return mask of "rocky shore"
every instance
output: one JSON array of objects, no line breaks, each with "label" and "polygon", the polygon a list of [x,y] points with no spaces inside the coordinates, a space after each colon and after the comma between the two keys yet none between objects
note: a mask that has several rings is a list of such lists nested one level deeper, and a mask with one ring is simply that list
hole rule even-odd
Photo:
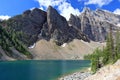
[{"label": "rocky shore", "polygon": [[[85,79],[83,80],[120,80],[120,61],[119,59],[116,63],[108,65],[103,67],[93,75],[88,77]],[[79,80],[78,78],[77,80]]]},{"label": "rocky shore", "polygon": [[93,75],[92,74],[91,72],[78,72],[71,74],[72,75],[64,76],[58,79],[59,80],[83,80],[89,76]]}]

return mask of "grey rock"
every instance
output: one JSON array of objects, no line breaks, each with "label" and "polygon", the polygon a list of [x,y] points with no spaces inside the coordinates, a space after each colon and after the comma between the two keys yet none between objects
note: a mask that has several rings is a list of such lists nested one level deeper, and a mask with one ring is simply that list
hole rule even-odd
[{"label": "grey rock", "polygon": [[47,21],[47,16],[46,12],[41,10],[37,8],[36,8],[32,10],[28,10],[23,13],[23,14],[15,16],[11,18],[7,21],[7,26],[11,26],[11,29],[13,29],[17,32],[22,32],[22,36],[19,37],[19,38],[22,42],[28,46],[32,45],[32,44],[38,40],[38,34],[40,33],[44,23]]},{"label": "grey rock", "polygon": [[[82,39],[86,41],[90,41],[89,40],[86,36],[86,35],[81,32],[78,28],[81,28],[77,26],[77,21],[73,26],[69,26],[68,23],[65,18],[58,13],[55,9],[50,6],[49,5],[47,12],[47,23],[44,24],[40,34],[39,37],[40,40],[41,38],[44,39],[48,40],[52,38],[53,39],[54,39],[57,45],[62,45],[64,43],[72,41],[74,39]],[[73,15],[70,15],[74,17],[73,18],[77,20],[77,18],[79,23],[79,18],[78,18]],[[71,17],[71,23],[73,19]]]},{"label": "grey rock", "polygon": [[47,12],[47,22],[49,27],[48,31],[49,29],[49,34],[51,34],[51,38],[55,39],[58,43],[63,44],[64,41],[65,43],[68,39],[68,28],[69,28],[68,24],[66,20],[63,16],[59,15],[59,14],[55,9],[50,6],[49,5]]},{"label": "grey rock", "polygon": [[70,18],[68,22],[69,25],[71,26],[75,26],[77,28],[81,29],[81,21],[79,17],[78,16],[74,16],[72,13],[70,16]]},{"label": "grey rock", "polygon": [[39,39],[44,39],[48,41],[49,41],[51,37],[49,33],[49,29],[48,31],[49,27],[47,21],[44,25],[43,23],[43,29],[42,27],[41,32],[38,36]]},{"label": "grey rock", "polygon": [[46,39],[47,40],[51,39],[51,38],[55,40],[56,44],[61,45],[64,43],[69,41],[69,35],[68,30],[69,32],[69,27],[67,22],[65,18],[58,13],[55,9],[50,6],[49,7],[47,11],[47,23],[44,24],[40,34],[39,37],[40,38]]},{"label": "grey rock", "polygon": [[71,15],[71,16],[68,22],[70,26],[71,25],[77,27],[77,29],[81,30],[82,32],[88,36],[88,38],[94,41],[100,41],[102,42],[106,40],[107,35],[109,32],[110,27],[112,27],[113,31],[113,32],[120,27],[116,26],[116,25],[120,23],[120,15],[117,15],[105,10],[98,9],[95,11],[89,9],[91,8],[84,8],[83,12],[78,16]]},{"label": "grey rock", "polygon": [[46,12],[41,10],[37,8],[36,8],[32,10],[30,15],[29,16],[32,21],[40,26],[41,26],[45,23],[47,19]]}]

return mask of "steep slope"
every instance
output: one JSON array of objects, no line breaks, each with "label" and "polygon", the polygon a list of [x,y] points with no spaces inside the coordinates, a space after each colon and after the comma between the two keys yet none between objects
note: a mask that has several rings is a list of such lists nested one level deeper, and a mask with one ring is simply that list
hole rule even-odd
[{"label": "steep slope", "polygon": [[43,27],[39,36],[40,39],[44,39],[48,40],[53,39],[56,43],[58,45],[62,45],[62,44],[67,42],[67,43],[73,40],[74,39],[81,39],[86,41],[89,42],[89,40],[86,35],[81,32],[81,31],[77,29],[73,26],[69,26],[68,23],[65,18],[58,13],[55,9],[50,6],[49,5],[47,12],[47,21],[43,26]]},{"label": "steep slope", "polygon": [[[23,13],[24,14],[18,15],[13,17],[8,20],[2,21],[0,23],[8,34],[9,35],[7,36],[12,38],[12,42],[10,42],[13,47],[12,49],[11,46],[7,45],[4,42],[1,46],[1,47],[5,47],[2,45],[5,45],[6,49],[11,49],[9,50],[13,52],[9,55],[7,56],[11,56],[13,58],[15,57],[17,59],[25,59],[20,57],[22,56],[23,57],[21,53],[28,55],[27,49],[25,49],[22,47],[25,46],[29,47],[30,46],[38,41],[43,39],[49,41],[52,39],[53,40],[55,44],[60,46],[65,43],[68,43],[75,39],[81,39],[85,41],[90,42],[86,35],[79,30],[73,26],[69,26],[68,23],[65,18],[58,13],[55,9],[50,6],[49,5],[47,12],[41,10],[37,8],[36,8],[32,10],[28,10]],[[30,53],[29,56],[30,57],[32,57]],[[19,45],[18,47],[17,45],[18,43]],[[23,45],[23,46],[19,46],[21,45]],[[3,50],[7,51],[4,49],[3,49]],[[10,36],[13,35],[12,37]],[[9,51],[8,54],[10,53]],[[55,55],[50,55],[53,56]],[[4,41],[3,39],[2,41]],[[51,51],[50,53],[52,53]],[[6,52],[5,54],[7,54]],[[13,40],[14,39],[16,40]]]},{"label": "steep slope", "polygon": [[102,43],[102,44],[98,42],[92,42],[92,41],[89,43],[82,40],[80,40],[74,39],[72,42],[68,43],[64,43],[63,45],[59,46],[55,44],[54,40],[47,41],[45,40],[41,40],[37,42],[34,48],[30,49],[29,49],[31,53],[32,53],[35,60],[38,59],[36,60],[40,59],[44,60],[46,59],[50,60],[48,59],[69,59],[67,60],[71,59],[75,60],[73,59],[83,59],[83,56],[86,54],[91,53],[97,48],[103,48],[104,45],[105,47],[105,43]]},{"label": "steep slope", "polygon": [[0,45],[0,60],[4,60],[2,61],[7,60],[16,60],[14,58],[7,56],[5,52],[1,47]]},{"label": "steep slope", "polygon": [[14,31],[21,34],[18,34],[18,36],[19,40],[20,40],[27,46],[29,46],[33,44],[37,41],[41,39],[44,39],[49,41],[51,38],[54,39],[57,45],[62,45],[63,43],[72,41],[74,39],[82,39],[89,42],[89,40],[85,34],[84,34],[79,30],[75,28],[73,27],[75,26],[69,26],[68,23],[65,18],[58,13],[55,9],[50,6],[49,5],[47,12],[41,10],[37,8],[36,8],[32,10],[28,10],[23,13],[23,14],[15,16],[6,21],[2,21],[0,24],[5,27],[9,30],[16,30]]},{"label": "steep slope", "polygon": [[33,44],[33,43],[37,41],[38,37],[38,35],[41,31],[43,25],[46,21],[47,20],[46,13],[46,12],[41,10],[37,8],[35,8],[35,9],[31,11],[32,10],[28,10],[24,12],[23,13],[23,14],[15,16],[6,21],[1,22],[1,25],[7,28],[8,31],[13,30],[18,33],[19,33],[18,36],[19,40],[23,42],[24,44],[28,46]]},{"label": "steep slope", "polygon": [[120,80],[120,60],[118,60],[115,64],[111,65],[108,65],[102,68],[95,74],[85,79],[86,80]]},{"label": "steep slope", "polygon": [[[40,59],[75,59],[77,56],[77,59],[81,59],[80,55],[90,53],[95,49],[93,48],[91,48],[90,45],[95,44],[99,46],[100,45],[96,42],[96,44],[94,41],[105,42],[107,35],[109,32],[111,26],[112,31],[115,33],[117,29],[119,30],[120,19],[120,15],[116,15],[110,12],[104,10],[98,9],[95,11],[90,10],[89,8],[85,8],[81,14],[79,15],[81,16],[75,16],[71,14],[71,17],[68,22],[63,16],[61,16],[56,10],[50,6],[49,6],[46,12],[41,10],[37,8],[23,12],[23,14],[15,16],[5,21],[1,21],[0,23],[7,32],[9,35],[13,35],[14,32],[15,34],[15,40],[19,42],[19,41],[26,47],[28,47],[34,44],[36,44],[36,47],[30,50],[35,58]],[[70,49],[66,49],[66,47],[65,47],[61,49],[61,46],[63,46],[66,44],[70,44],[70,46],[75,44],[77,46],[74,48],[72,48],[72,50],[68,47]],[[17,46],[16,46],[12,43],[13,46],[12,51],[12,52],[16,53],[20,52],[20,54],[25,52],[22,52],[22,49],[19,48],[18,52],[16,52]],[[57,50],[55,52],[54,50],[53,46],[57,46]],[[46,52],[42,47],[47,47],[46,49]],[[82,42],[79,40],[82,40],[86,42]],[[50,45],[53,47],[48,46],[46,45]],[[38,56],[40,57],[35,57],[35,55]],[[85,49],[87,50],[83,51],[81,51]],[[18,53],[17,56],[20,56]],[[1,47],[3,47],[2,44]],[[8,33],[10,32],[11,34]],[[51,41],[52,39],[52,43]],[[41,43],[42,41],[42,45]],[[45,56],[46,54],[46,58]]]},{"label": "steep slope", "polygon": [[88,36],[89,38],[90,39],[94,41],[101,41],[101,42],[106,40],[106,37],[109,32],[110,27],[112,27],[113,32],[117,30],[115,29],[119,29],[118,25],[120,22],[120,15],[116,15],[110,12],[104,10],[98,9],[95,11],[93,11],[88,8],[84,8],[83,12],[79,15],[81,16],[77,16],[71,15],[71,17],[69,21],[68,20],[69,25],[75,26],[76,28],[80,30]]},{"label": "steep slope", "polygon": [[29,59],[30,58],[31,60],[32,56],[30,53],[29,51],[28,53],[28,51],[24,45],[16,38],[16,33],[14,32],[9,32],[4,28],[1,26],[0,27],[0,60],[13,60],[17,59],[18,60]]},{"label": "steep slope", "polygon": [[[90,10],[89,8],[85,8],[83,12],[82,12],[80,16],[75,16],[71,14],[71,17],[67,24],[69,24],[68,31],[70,27],[72,27],[71,32],[68,32],[68,34],[66,29],[65,28],[66,33],[67,33],[66,38],[68,37],[67,35],[70,34],[74,35],[73,36],[71,42],[70,41],[69,46],[74,45],[76,46],[71,48],[67,46],[63,48],[63,47],[55,45],[54,42],[54,40],[49,42],[44,42],[43,40],[42,44],[40,41],[36,43],[36,47],[30,50],[36,55],[35,59],[68,59],[82,59],[85,54],[92,53],[94,49],[98,47],[99,45],[99,43],[101,47],[102,46],[104,45],[101,43],[94,42],[86,43],[84,41],[82,42],[77,41],[73,39],[82,39],[78,37],[77,38],[78,34],[74,33],[77,31],[79,32],[77,33],[82,33],[83,35],[79,35],[82,36],[83,38],[84,34],[87,35],[89,38],[90,39],[94,41],[104,42],[106,39],[108,33],[109,33],[110,28],[111,26],[114,33],[115,31],[120,28],[117,26],[116,25],[120,22],[119,15],[116,15],[112,13],[102,10],[99,9],[95,11]],[[52,27],[54,33],[55,29],[54,31],[55,26],[56,28],[57,29],[62,27],[58,25],[61,23],[58,24],[57,20],[59,20],[59,22],[62,22],[58,19],[59,18],[55,16],[59,14],[55,11],[53,15],[56,17],[51,17],[56,20],[55,22],[53,19],[53,22],[50,20],[49,19],[47,24],[49,29],[50,28]],[[48,11],[47,14],[49,13],[50,14],[50,12],[49,10],[54,10],[53,8],[49,7]],[[62,40],[60,39],[54,39],[56,40],[59,42],[59,40],[61,41],[64,40],[64,38],[62,38]],[[62,43],[64,46],[67,42],[63,41]],[[74,31],[72,33],[72,30],[77,30],[74,32]],[[92,47],[96,45],[94,44],[98,45],[96,47]],[[63,31],[65,29],[59,29]],[[115,21],[112,23],[113,19]],[[44,29],[46,30],[44,31],[50,31],[48,30]],[[47,15],[48,18],[50,15]],[[57,28],[57,26],[58,26],[60,27]],[[53,25],[51,26],[49,26],[49,25]],[[56,35],[56,32],[55,34],[53,35]],[[54,38],[54,37],[52,38],[53,40]],[[110,18],[108,17],[111,16]],[[57,24],[52,24],[55,23]],[[68,26],[68,25],[64,25],[67,26]],[[52,12],[54,11],[50,11]],[[50,24],[48,25],[48,23]],[[63,44],[64,42],[65,44]],[[109,20],[111,21],[108,21]],[[66,24],[66,21],[65,22]],[[58,31],[57,33],[58,34]],[[60,35],[59,36],[60,38]],[[49,45],[51,46],[48,46]],[[46,51],[47,50],[49,51]]]}]

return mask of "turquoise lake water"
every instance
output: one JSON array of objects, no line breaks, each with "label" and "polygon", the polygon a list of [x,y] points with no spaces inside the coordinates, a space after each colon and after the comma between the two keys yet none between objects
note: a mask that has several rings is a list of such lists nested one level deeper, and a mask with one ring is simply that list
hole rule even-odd
[{"label": "turquoise lake water", "polygon": [[80,70],[84,68],[86,68],[90,66],[90,61],[84,60],[29,60],[27,61],[12,61],[0,62],[0,80],[55,80],[59,77],[67,74],[72,73],[76,71]]}]

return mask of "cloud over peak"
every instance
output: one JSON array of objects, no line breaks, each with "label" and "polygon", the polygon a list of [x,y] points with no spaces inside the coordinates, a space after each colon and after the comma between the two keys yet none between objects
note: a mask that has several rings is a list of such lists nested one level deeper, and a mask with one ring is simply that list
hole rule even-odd
[{"label": "cloud over peak", "polygon": [[[65,17],[66,17],[67,21],[70,17],[70,14],[76,15],[80,15],[80,10],[78,8],[74,8],[71,4],[73,4],[69,2],[71,1],[68,2],[68,0],[34,0],[37,1],[39,4],[40,9],[45,10],[47,10],[48,6],[50,5],[58,10],[61,15]],[[81,3],[82,1],[84,4],[85,5],[91,5],[92,4],[96,6],[101,7],[109,4],[114,0],[76,0]],[[118,9],[117,12],[115,13],[118,13]],[[120,1],[120,0],[117,0],[119,1]]]},{"label": "cloud over peak", "polygon": [[7,20],[11,17],[10,16],[6,15],[0,15],[0,20]]},{"label": "cloud over peak", "polygon": [[120,9],[118,7],[116,10],[115,9],[113,13],[120,15]]},{"label": "cloud over peak", "polygon": [[67,21],[70,17],[70,15],[71,13],[75,15],[79,15],[80,13],[79,9],[74,9],[76,8],[72,7],[71,3],[67,2],[67,0],[35,0],[38,1],[41,9],[46,10],[48,7],[50,5],[57,8],[57,9],[60,13],[62,16],[66,17]]}]

